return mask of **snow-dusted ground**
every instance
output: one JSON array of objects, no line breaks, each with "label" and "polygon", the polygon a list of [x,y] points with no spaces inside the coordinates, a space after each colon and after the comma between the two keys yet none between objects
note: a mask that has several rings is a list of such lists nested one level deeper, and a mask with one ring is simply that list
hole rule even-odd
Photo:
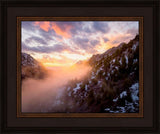
[{"label": "snow-dusted ground", "polygon": [[77,83],[77,84],[76,88],[73,88],[74,93],[76,93],[78,89],[79,91],[81,83]]},{"label": "snow-dusted ground", "polygon": [[[106,112],[111,113],[123,113],[132,112],[136,112],[138,111],[139,103],[139,95],[138,97],[139,89],[139,83],[137,82],[138,83],[134,83],[129,89],[131,93],[132,102],[127,102],[129,101],[125,100],[125,106],[118,106],[118,105],[114,107],[108,107],[104,109]],[[126,95],[128,95],[126,91],[122,91],[124,92],[120,93],[119,97],[118,97],[114,99],[113,98],[113,102],[115,102],[115,103],[120,99],[126,99],[124,98],[128,96]]]}]

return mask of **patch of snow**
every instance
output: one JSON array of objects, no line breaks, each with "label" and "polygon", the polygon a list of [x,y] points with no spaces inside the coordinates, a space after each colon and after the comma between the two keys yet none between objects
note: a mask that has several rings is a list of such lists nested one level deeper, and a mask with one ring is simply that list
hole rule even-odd
[{"label": "patch of snow", "polygon": [[105,74],[105,72],[103,72],[103,77]]},{"label": "patch of snow", "polygon": [[87,92],[85,92],[84,94],[85,98],[87,96]]},{"label": "patch of snow", "polygon": [[130,75],[133,75],[134,73],[135,72],[131,72]]},{"label": "patch of snow", "polygon": [[115,59],[113,59],[113,63],[115,63]]},{"label": "patch of snow", "polygon": [[72,88],[70,87],[68,87],[67,90],[68,91]]},{"label": "patch of snow", "polygon": [[132,46],[132,50],[134,50],[135,51],[139,43],[140,42],[135,42],[137,43]]},{"label": "patch of snow", "polygon": [[108,77],[105,77],[106,80],[108,80]]},{"label": "patch of snow", "polygon": [[128,58],[125,54],[126,64],[128,64]]},{"label": "patch of snow", "polygon": [[129,102],[125,101],[125,103],[126,107],[125,105],[126,110],[129,110],[131,112],[135,112],[135,108],[134,104]]},{"label": "patch of snow", "polygon": [[98,79],[98,84],[101,88],[102,86],[100,79],[99,81]]},{"label": "patch of snow", "polygon": [[139,94],[139,83],[136,83],[134,84],[129,88],[131,92],[131,95],[133,102],[139,101],[138,92]]},{"label": "patch of snow", "polygon": [[114,72],[114,70],[112,70],[111,73],[112,75]]},{"label": "patch of snow", "polygon": [[104,71],[103,70],[104,65],[101,65],[103,66],[99,68],[100,71]]},{"label": "patch of snow", "polygon": [[96,73],[97,76],[100,71],[100,69],[98,69]]},{"label": "patch of snow", "polygon": [[121,66],[122,64],[122,60],[120,58],[119,62]]},{"label": "patch of snow", "polygon": [[71,96],[71,92],[70,93],[69,91],[68,96]]},{"label": "patch of snow", "polygon": [[101,83],[100,79],[99,81],[98,79],[98,85]]},{"label": "patch of snow", "polygon": [[137,90],[139,87],[139,83],[138,82],[134,84],[130,87],[130,89],[135,90]]},{"label": "patch of snow", "polygon": [[112,63],[111,65],[110,63],[110,69],[114,68],[113,67]]},{"label": "patch of snow", "polygon": [[134,65],[138,60],[139,59],[134,59],[133,62]]},{"label": "patch of snow", "polygon": [[123,91],[120,95],[120,97],[121,99],[127,96],[127,92],[125,91]]},{"label": "patch of snow", "polygon": [[79,91],[81,83],[77,83],[77,87],[73,89],[74,91],[74,93],[76,93],[78,89]]},{"label": "patch of snow", "polygon": [[93,83],[91,82],[93,81],[89,80],[89,84]]},{"label": "patch of snow", "polygon": [[126,112],[125,107],[119,107],[120,113],[125,113]]},{"label": "patch of snow", "polygon": [[110,76],[110,73],[107,73],[108,76]]},{"label": "patch of snow", "polygon": [[25,58],[26,60],[28,56],[26,53],[25,53],[23,53],[23,55]]},{"label": "patch of snow", "polygon": [[137,46],[136,45],[135,43],[132,47],[132,51],[133,49],[135,51]]},{"label": "patch of snow", "polygon": [[94,72],[92,72],[92,75],[94,75]]},{"label": "patch of snow", "polygon": [[118,98],[118,97],[115,99],[113,99],[113,102],[117,102]]},{"label": "patch of snow", "polygon": [[118,70],[119,68],[116,66],[115,68]]},{"label": "patch of snow", "polygon": [[107,109],[103,109],[106,111],[110,111],[110,108],[105,108]]},{"label": "patch of snow", "polygon": [[95,77],[96,76],[91,76],[91,79],[94,79]]},{"label": "patch of snow", "polygon": [[85,90],[87,91],[88,90],[88,86],[86,84],[85,86]]}]

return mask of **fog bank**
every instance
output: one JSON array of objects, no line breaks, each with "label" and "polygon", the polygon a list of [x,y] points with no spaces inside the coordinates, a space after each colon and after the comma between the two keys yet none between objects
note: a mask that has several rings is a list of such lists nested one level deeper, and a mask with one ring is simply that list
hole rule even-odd
[{"label": "fog bank", "polygon": [[80,79],[86,75],[91,69],[92,68],[88,65],[75,65],[71,67],[64,67],[48,68],[48,75],[46,78],[37,80],[38,79],[31,79],[31,78],[23,80],[22,83],[22,112],[47,112],[54,108],[55,101],[57,97],[63,94],[64,87],[67,82],[72,79]]}]

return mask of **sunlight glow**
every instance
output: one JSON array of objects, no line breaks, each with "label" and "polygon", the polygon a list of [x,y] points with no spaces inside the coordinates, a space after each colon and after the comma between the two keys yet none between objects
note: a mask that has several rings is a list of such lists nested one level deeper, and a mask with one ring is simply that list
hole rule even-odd
[{"label": "sunlight glow", "polygon": [[127,42],[138,33],[138,22],[110,21],[102,22],[90,21],[76,22],[68,21],[70,22],[64,21],[23,21],[21,30],[22,34],[21,39],[22,45],[22,52],[28,53],[34,58],[40,62],[45,66],[69,66],[74,64],[79,61],[88,60],[91,56],[95,54],[99,54],[103,53],[109,49],[118,45],[123,42]]}]

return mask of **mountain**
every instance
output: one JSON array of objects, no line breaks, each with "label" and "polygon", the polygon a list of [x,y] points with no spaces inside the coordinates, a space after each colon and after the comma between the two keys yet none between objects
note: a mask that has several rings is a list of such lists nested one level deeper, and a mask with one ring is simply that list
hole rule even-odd
[{"label": "mountain", "polygon": [[98,54],[94,55],[89,59],[89,63],[92,65],[93,64],[94,66],[95,62],[102,60],[102,58],[107,58],[107,56],[111,56],[112,54],[116,52],[117,49],[119,49],[124,45],[126,44],[124,43],[119,44],[117,47],[113,47],[109,49],[105,52],[102,54]]},{"label": "mountain", "polygon": [[[63,107],[63,112],[85,112],[90,113],[88,112],[105,113],[135,113],[139,112],[139,35],[135,35],[137,36],[128,43],[121,43],[119,46],[111,48],[102,54],[93,55],[88,62],[92,68],[89,74],[88,74],[83,78],[79,80],[75,79],[70,81],[65,87],[65,92],[58,101],[62,101],[58,105],[58,107]],[[54,110],[53,110],[55,112],[59,112]]]},{"label": "mountain", "polygon": [[45,74],[46,76],[46,71],[44,67],[36,60],[31,56],[30,55],[26,53],[22,53],[21,56],[21,72],[22,72],[21,76],[22,80],[28,78],[32,78],[39,79],[44,78]]}]

